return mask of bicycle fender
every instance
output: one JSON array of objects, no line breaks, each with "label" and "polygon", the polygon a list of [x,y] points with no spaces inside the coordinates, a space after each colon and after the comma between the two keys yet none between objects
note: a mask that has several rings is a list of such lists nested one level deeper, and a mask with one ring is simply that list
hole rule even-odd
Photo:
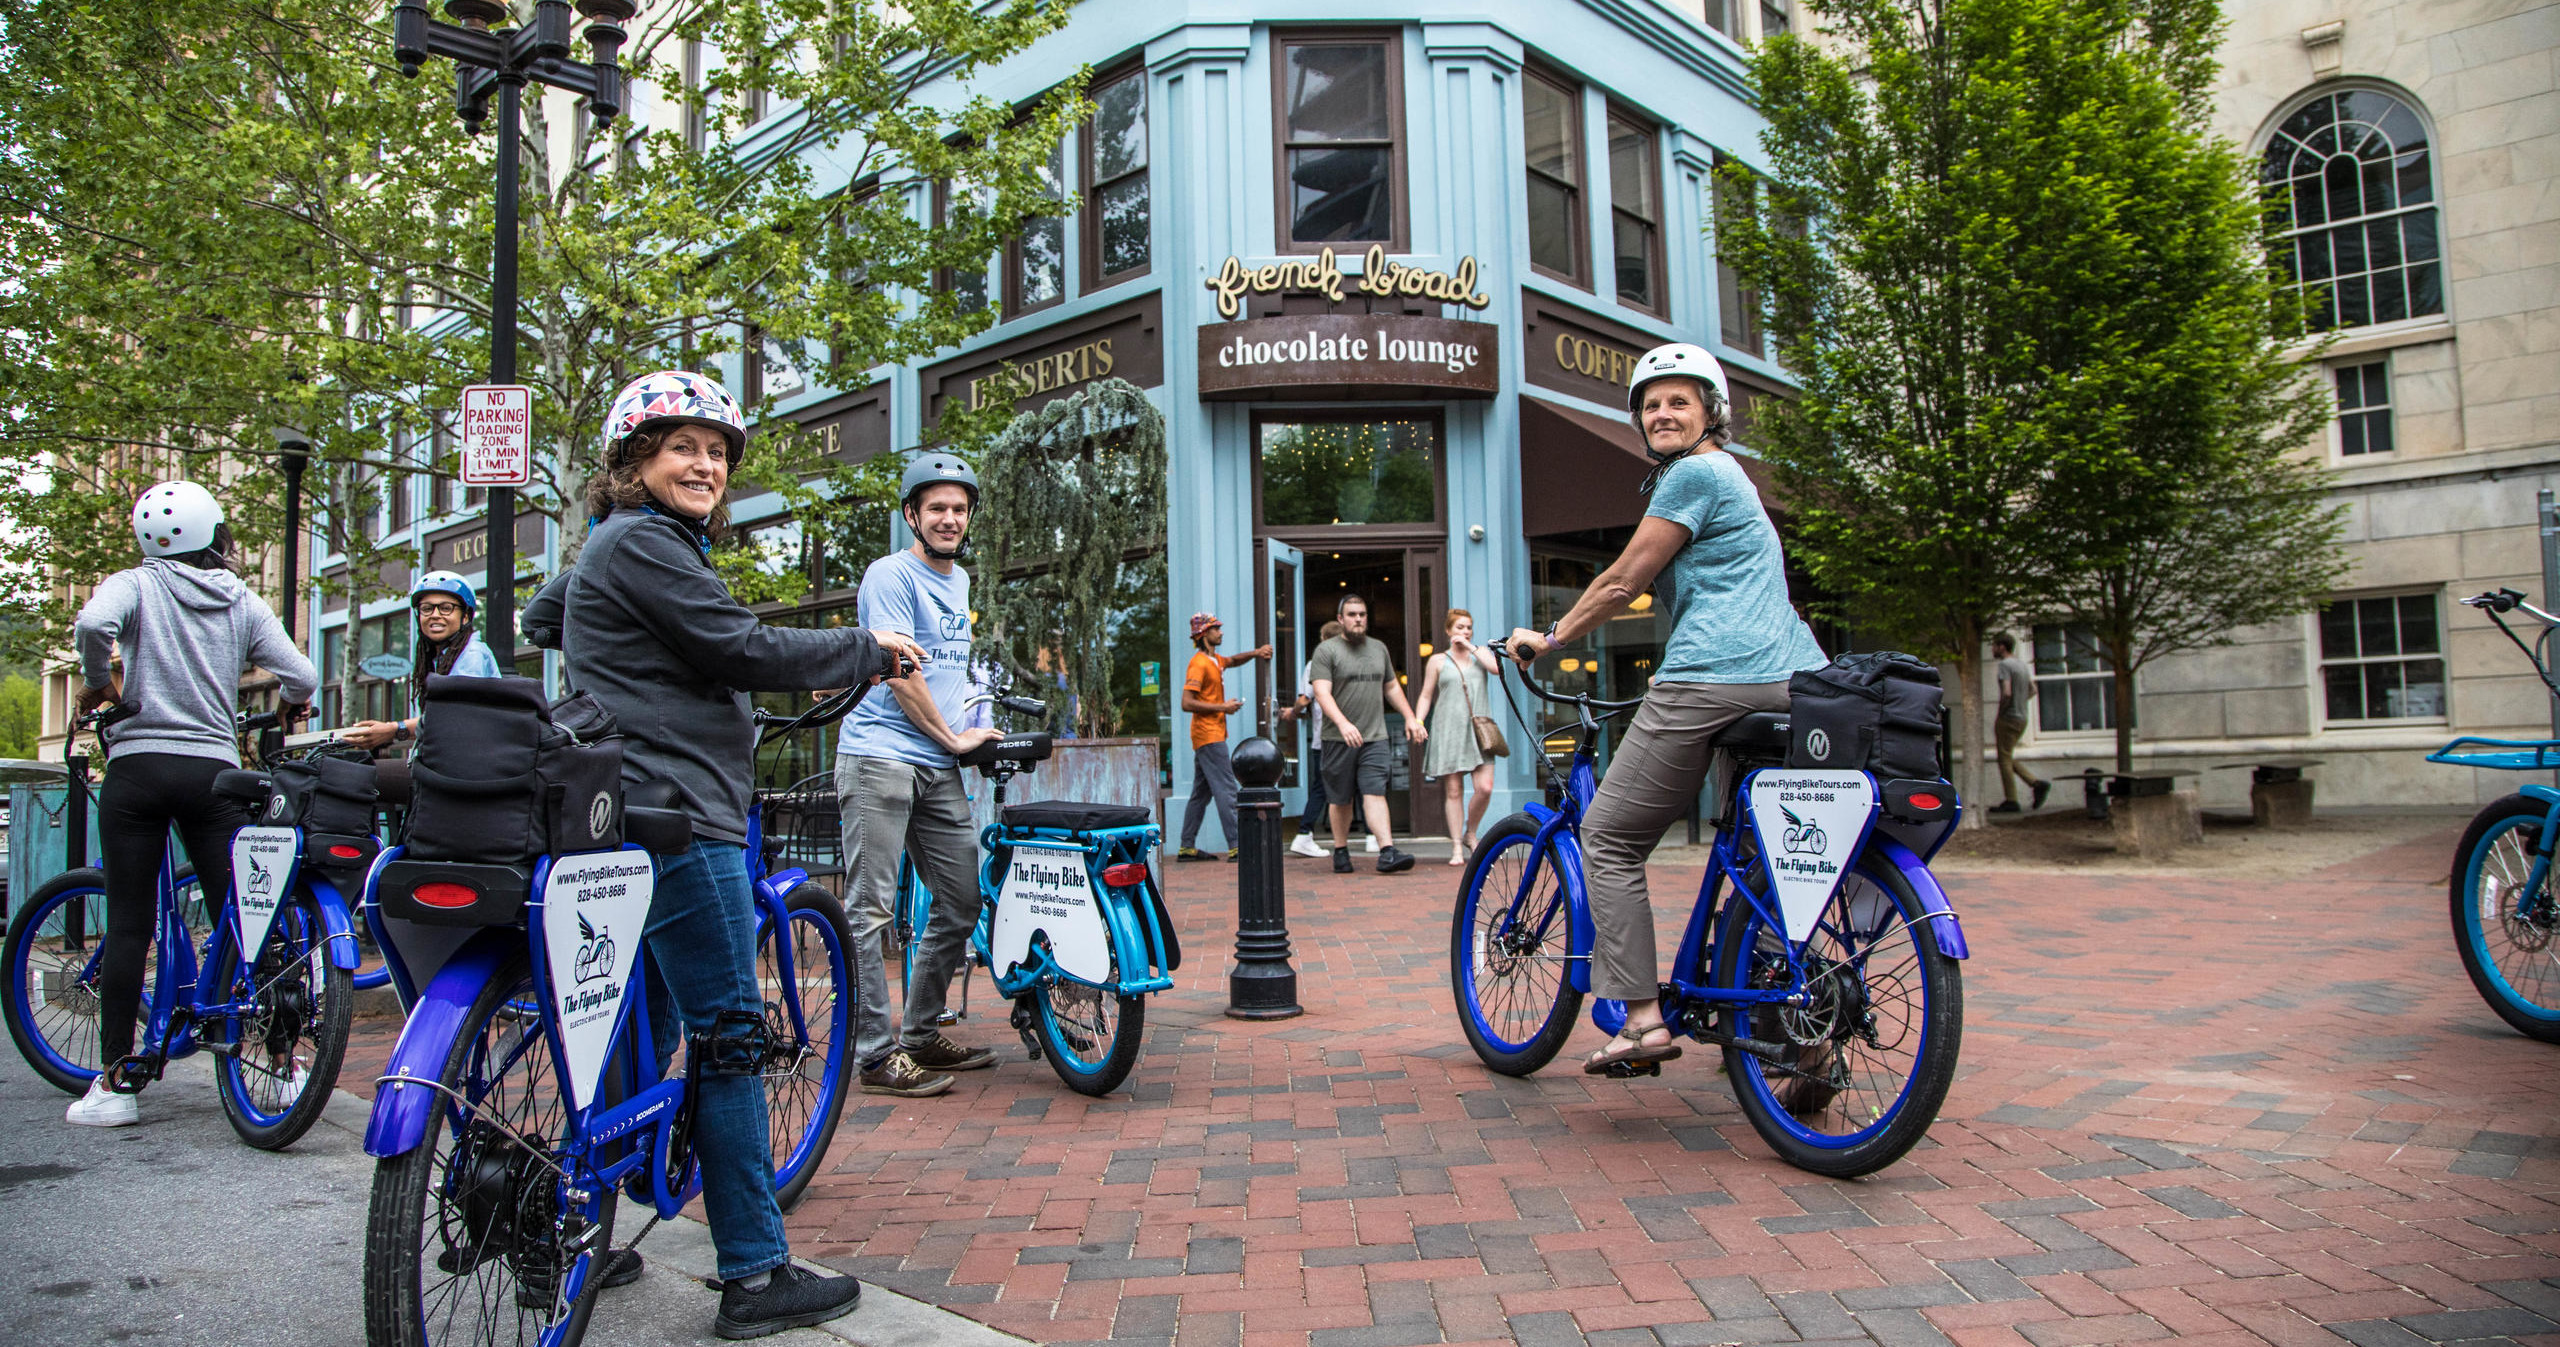
[{"label": "bicycle fender", "polygon": [[351,915],[345,900],[330,881],[315,874],[307,877],[306,881],[321,913],[330,960],[333,967],[352,972],[360,965],[360,954]]},{"label": "bicycle fender", "polygon": [[1888,836],[1877,834],[1870,837],[1870,847],[1898,869],[1913,888],[1924,910],[1924,920],[1936,920],[1939,924],[1936,936],[1940,950],[1952,959],[1963,960],[1969,958],[1969,950],[1958,917],[1934,875],[1912,851]]},{"label": "bicycle fender", "polygon": [[1590,957],[1596,942],[1584,880],[1583,859],[1577,836],[1562,824],[1558,813],[1539,803],[1530,803],[1525,809],[1540,825],[1539,840],[1554,850],[1567,903],[1569,928],[1567,976],[1573,988],[1588,995],[1590,991]]},{"label": "bicycle fender", "polygon": [[[2538,838],[2537,855],[2546,858],[2552,855],[2556,843],[2560,843],[2560,808],[2555,808],[2552,814],[2547,817]],[[2560,806],[2560,789],[2538,784],[2525,784],[2519,788],[2519,793],[2547,806]],[[2528,884],[2539,884],[2540,876],[2533,876]],[[2529,886],[2527,892],[2535,891]]]},{"label": "bicycle fender", "polygon": [[365,1153],[379,1159],[401,1155],[421,1144],[442,1100],[434,1088],[393,1078],[429,1081],[437,1079],[479,993],[517,947],[522,933],[508,927],[484,929],[446,961],[412,1008],[388,1063],[368,1119],[364,1143]]},{"label": "bicycle fender", "polygon": [[758,883],[758,887],[770,895],[777,907],[787,907],[788,897],[798,886],[807,881],[808,875],[805,869],[794,867],[772,872]]}]

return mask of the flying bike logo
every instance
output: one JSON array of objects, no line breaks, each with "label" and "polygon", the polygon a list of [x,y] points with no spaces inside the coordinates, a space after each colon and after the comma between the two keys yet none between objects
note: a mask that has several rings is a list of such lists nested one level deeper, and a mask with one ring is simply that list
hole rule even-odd
[{"label": "the flying bike logo", "polygon": [[[1782,835],[1781,845],[1788,854],[1827,855],[1828,835],[1818,824],[1804,819],[1782,806],[1780,812],[1789,825]],[[1813,734],[1820,735],[1822,731],[1816,730]]]},{"label": "the flying bike logo", "polygon": [[615,970],[615,945],[608,932],[599,932],[583,913],[578,918],[580,945],[573,964],[576,983],[583,984],[590,981],[610,978]]},{"label": "the flying bike logo", "polygon": [[1827,761],[1831,751],[1831,741],[1827,731],[1820,728],[1813,728],[1808,731],[1805,742],[1806,751],[1815,761]]},{"label": "the flying bike logo", "polygon": [[610,792],[600,790],[593,798],[588,812],[589,836],[595,838],[604,838],[612,821],[614,803]]},{"label": "the flying bike logo", "polygon": [[280,792],[271,796],[266,812],[269,820],[279,822],[284,819],[290,806],[286,797]]},{"label": "the flying bike logo", "polygon": [[967,640],[971,634],[968,614],[945,611],[939,614],[940,636],[945,641],[956,641]]},{"label": "the flying bike logo", "polygon": [[246,889],[248,895],[257,898],[264,898],[270,895],[275,881],[274,873],[259,861],[253,852],[248,858]]}]

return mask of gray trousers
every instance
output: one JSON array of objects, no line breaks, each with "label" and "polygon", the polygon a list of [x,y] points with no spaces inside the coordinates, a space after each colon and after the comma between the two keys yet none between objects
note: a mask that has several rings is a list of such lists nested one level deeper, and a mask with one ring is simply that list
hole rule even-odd
[{"label": "gray trousers", "polygon": [[[979,910],[977,838],[959,768],[927,768],[897,760],[842,754],[835,768],[848,887],[846,905],[852,929],[857,1001],[854,1011],[854,1046],[857,1063],[869,1070],[900,1046],[918,1046],[934,1038],[952,977],[959,970]],[[914,974],[905,988],[903,1034],[891,1017],[885,958],[902,854],[910,859],[933,900],[925,926],[911,935],[919,944]]]},{"label": "gray trousers", "polygon": [[1580,829],[1595,940],[1590,981],[1594,996],[1627,1001],[1654,999],[1660,982],[1653,919],[1647,891],[1645,861],[1672,823],[1688,814],[1712,766],[1709,742],[1718,731],[1749,712],[1789,709],[1787,682],[1759,684],[1654,683],[1606,771]]},{"label": "gray trousers", "polygon": [[1195,749],[1195,775],[1193,788],[1187,803],[1180,835],[1180,846],[1185,849],[1193,848],[1209,804],[1214,799],[1227,848],[1232,849],[1238,846],[1237,780],[1234,774],[1227,742],[1220,739]]}]

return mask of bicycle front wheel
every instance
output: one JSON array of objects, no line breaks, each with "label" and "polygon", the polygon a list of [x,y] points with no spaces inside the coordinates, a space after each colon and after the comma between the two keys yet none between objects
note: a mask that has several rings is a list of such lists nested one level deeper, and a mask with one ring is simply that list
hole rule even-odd
[{"label": "bicycle front wheel", "polygon": [[495,1343],[574,1347],[584,1335],[603,1254],[610,1248],[616,1200],[613,1188],[562,1167],[569,1106],[560,1093],[527,957],[518,953],[503,964],[468,1011],[437,1079],[442,1089],[428,1136],[408,1152],[379,1162],[371,1199],[364,1279],[369,1347],[494,1347]]},{"label": "bicycle front wheel", "polygon": [[307,891],[295,894],[279,912],[254,965],[242,967],[235,930],[225,933],[205,977],[210,999],[251,1007],[249,1013],[222,1018],[214,1036],[227,1037],[216,1063],[216,1083],[226,1116],[243,1141],[260,1149],[281,1150],[300,1138],[318,1120],[335,1086],[352,1018],[353,978],[329,959],[327,935],[317,902]]},{"label": "bicycle front wheel", "polygon": [[[764,1078],[777,1202],[787,1212],[799,1202],[819,1166],[838,1123],[845,1096],[853,985],[847,955],[845,914],[837,899],[816,884],[803,883],[787,899],[788,917],[781,930],[768,928],[759,939],[757,972],[771,1047]],[[792,976],[783,978],[781,954],[788,949]],[[799,1029],[795,1029],[791,1006],[797,1004]]]},{"label": "bicycle front wheel", "polygon": [[[1725,1050],[1726,1068],[1744,1113],[1764,1141],[1791,1165],[1833,1178],[1855,1177],[1880,1170],[1905,1155],[1933,1123],[1954,1077],[1961,1037],[1961,981],[1957,964],[1938,947],[1936,921],[1926,920],[1916,893],[1898,869],[1864,855],[1836,890],[1800,953],[1810,1005],[1735,1005],[1726,1014],[1740,1037],[1777,1047],[1768,1056],[1734,1046]],[[1713,985],[1720,989],[1783,990],[1791,985],[1788,941],[1737,892],[1728,897],[1717,940]]]},{"label": "bicycle front wheel", "polygon": [[[6,981],[0,1000],[12,1039],[27,1062],[45,1080],[68,1093],[83,1094],[102,1069],[97,978],[105,941],[106,909],[103,871],[87,868],[65,872],[38,890],[10,925],[0,958]],[[144,973],[145,1015],[158,953],[156,938]]]},{"label": "bicycle front wheel", "polygon": [[1527,813],[1514,813],[1488,829],[1462,880],[1452,924],[1450,977],[1460,1021],[1472,1048],[1490,1070],[1515,1077],[1531,1074],[1551,1061],[1571,1033],[1584,996],[1569,980],[1569,921],[1564,890],[1553,855],[1534,846],[1539,823]]},{"label": "bicycle front wheel", "polygon": [[2527,889],[2542,828],[2551,807],[2517,794],[2493,802],[2473,819],[2461,841],[2450,885],[2450,907],[2456,945],[2466,972],[2481,997],[2516,1030],[2544,1042],[2560,1042],[2560,947],[2555,947],[2555,898],[2547,872],[2541,885]]}]

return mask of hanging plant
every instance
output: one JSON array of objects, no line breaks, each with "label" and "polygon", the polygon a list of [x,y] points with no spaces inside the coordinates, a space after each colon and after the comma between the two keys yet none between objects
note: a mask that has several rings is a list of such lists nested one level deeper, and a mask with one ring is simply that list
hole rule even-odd
[{"label": "hanging plant", "polygon": [[1063,689],[1077,734],[1100,737],[1116,732],[1118,717],[1111,693],[1111,629],[1123,577],[1161,567],[1166,520],[1164,419],[1141,390],[1123,380],[1106,378],[1071,396],[1017,416],[989,440],[980,455],[981,503],[971,533],[979,559],[973,589],[985,650],[1025,688]]}]

